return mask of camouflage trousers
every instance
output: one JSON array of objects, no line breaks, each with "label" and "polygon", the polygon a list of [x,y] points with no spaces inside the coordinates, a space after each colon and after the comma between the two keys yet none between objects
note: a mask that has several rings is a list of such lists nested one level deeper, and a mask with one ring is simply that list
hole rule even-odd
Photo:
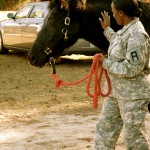
[{"label": "camouflage trousers", "polygon": [[143,126],[144,128],[144,123],[146,114],[148,111],[147,107],[149,100],[150,99],[134,100],[119,100],[111,97],[107,97],[104,101],[102,110],[100,116],[99,120],[96,126],[96,131],[94,145],[94,149],[97,150],[114,150],[121,131],[124,126],[124,137],[127,150],[149,150],[148,142],[145,137],[143,132],[142,131]]}]

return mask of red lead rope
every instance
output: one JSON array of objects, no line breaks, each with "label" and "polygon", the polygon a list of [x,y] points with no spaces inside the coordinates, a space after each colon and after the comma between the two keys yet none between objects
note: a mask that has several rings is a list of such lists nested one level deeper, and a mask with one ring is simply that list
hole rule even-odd
[{"label": "red lead rope", "polygon": [[[53,73],[51,74],[53,78],[55,81],[55,87],[58,88],[61,86],[69,86],[81,83],[82,82],[88,78],[88,81],[86,87],[86,91],[89,97],[91,97],[93,100],[93,107],[96,108],[98,107],[98,96],[106,97],[110,94],[111,90],[111,86],[109,78],[106,70],[104,69],[103,68],[101,64],[100,63],[100,54],[96,54],[94,57],[92,65],[90,71],[86,76],[81,79],[74,82],[71,82],[67,83],[64,81],[59,79],[59,77],[55,74]],[[103,72],[104,72],[105,77],[107,82],[107,86],[108,88],[107,93],[103,93],[101,88],[101,84]],[[91,94],[89,89],[90,89],[91,82],[92,78],[93,74],[95,78],[94,79],[94,94]]]}]

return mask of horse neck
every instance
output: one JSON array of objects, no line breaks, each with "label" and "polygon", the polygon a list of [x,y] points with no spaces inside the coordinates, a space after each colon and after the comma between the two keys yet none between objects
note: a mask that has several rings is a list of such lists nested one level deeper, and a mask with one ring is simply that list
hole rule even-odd
[{"label": "horse neck", "polygon": [[88,41],[95,45],[99,48],[105,50],[103,51],[107,51],[108,45],[109,44],[107,40],[106,39],[103,34],[103,30],[101,26],[99,20],[100,15],[101,17],[101,12],[105,11],[104,10],[109,12],[109,14],[111,13],[110,2],[109,4],[105,2],[106,3],[99,2],[100,0],[96,2],[94,2],[91,0],[91,3],[88,3],[87,8],[84,10],[78,10],[76,14],[78,14],[77,17],[78,21],[80,25],[79,37],[82,38],[83,38]]},{"label": "horse neck", "polygon": [[[95,45],[101,49],[104,49],[106,52],[108,47],[108,42],[104,36],[103,34],[103,30],[101,26],[98,18],[101,17],[101,12],[106,11],[110,14],[111,18],[111,27],[116,31],[122,28],[120,27],[122,26],[118,26],[112,15],[111,8],[111,4],[112,0],[88,0],[86,9],[84,10],[80,9],[76,9],[75,13],[74,13],[78,23],[79,23],[80,28],[78,37],[81,38],[83,38],[88,41]],[[141,18],[140,18],[145,28],[149,35],[150,35],[150,20],[149,22],[150,16],[150,3],[146,3],[142,2],[139,1],[139,5],[143,11],[143,14]]]}]

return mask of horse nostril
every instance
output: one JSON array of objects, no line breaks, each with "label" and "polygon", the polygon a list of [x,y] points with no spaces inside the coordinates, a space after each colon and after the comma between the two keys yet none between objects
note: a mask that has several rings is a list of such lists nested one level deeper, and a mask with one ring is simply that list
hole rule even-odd
[{"label": "horse nostril", "polygon": [[36,60],[36,57],[35,56],[31,56],[31,60],[32,62]]},{"label": "horse nostril", "polygon": [[37,60],[35,56],[33,55],[29,57],[28,57],[31,64],[34,65],[37,63]]}]

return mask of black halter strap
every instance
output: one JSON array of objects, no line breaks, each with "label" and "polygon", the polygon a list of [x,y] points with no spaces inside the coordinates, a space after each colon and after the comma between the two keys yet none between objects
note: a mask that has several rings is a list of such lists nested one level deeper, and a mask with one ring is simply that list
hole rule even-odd
[{"label": "black halter strap", "polygon": [[64,41],[67,42],[68,40],[68,33],[67,35],[68,31],[68,27],[70,24],[70,3],[68,0],[69,5],[67,11],[67,15],[64,21],[64,29],[63,27],[62,32],[64,35]]},{"label": "black halter strap", "polygon": [[[58,37],[55,43],[55,46],[64,35],[64,42],[67,42],[68,40],[68,27],[70,24],[70,3],[68,0],[69,5],[68,6],[67,13],[66,17],[64,21],[64,28],[62,29],[62,33],[59,37],[59,39]],[[54,47],[48,48],[50,47],[45,47],[47,48],[44,48],[44,52],[48,55],[50,56],[53,52],[52,48]],[[43,47],[42,45],[39,46]]]}]

